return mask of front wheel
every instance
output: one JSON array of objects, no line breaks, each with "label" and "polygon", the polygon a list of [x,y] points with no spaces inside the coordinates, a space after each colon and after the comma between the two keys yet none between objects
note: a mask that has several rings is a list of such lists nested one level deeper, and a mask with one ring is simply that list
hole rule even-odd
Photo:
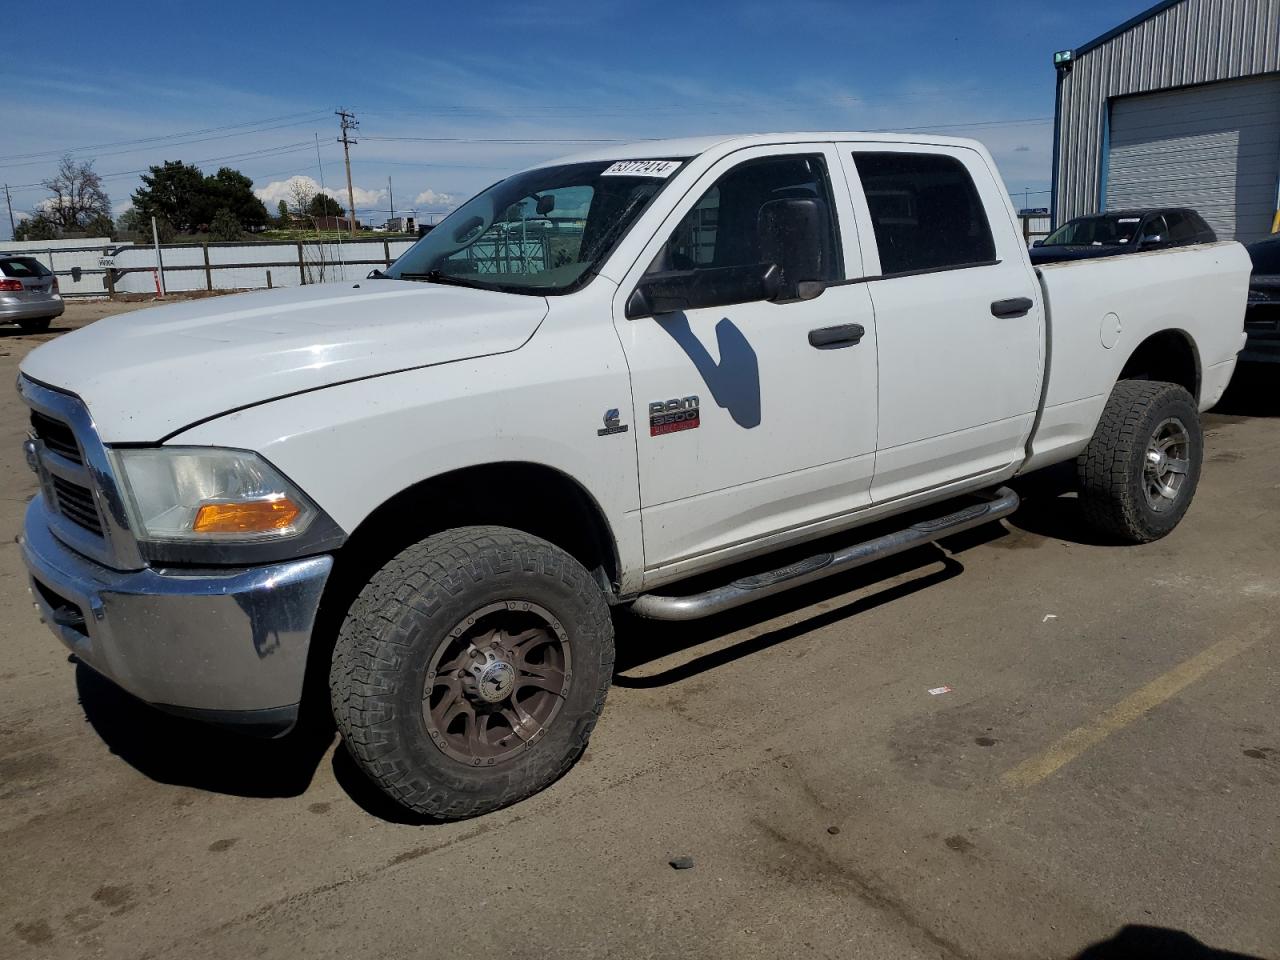
[{"label": "front wheel", "polygon": [[438,819],[459,819],[489,812],[534,794],[558,778],[581,753],[601,711],[611,679],[614,656],[612,622],[602,591],[581,565],[554,544],[502,527],[466,527],[432,536],[406,549],[375,574],[352,605],[337,639],[330,675],[331,697],[336,722],[355,763],[386,793],[409,810]]},{"label": "front wheel", "polygon": [[1076,461],[1085,516],[1098,531],[1128,543],[1144,543],[1159,539],[1173,530],[1187,511],[1197,487],[1203,456],[1203,436],[1199,414],[1193,397],[1182,387],[1169,382],[1121,381],[1113,389],[1090,444]]}]

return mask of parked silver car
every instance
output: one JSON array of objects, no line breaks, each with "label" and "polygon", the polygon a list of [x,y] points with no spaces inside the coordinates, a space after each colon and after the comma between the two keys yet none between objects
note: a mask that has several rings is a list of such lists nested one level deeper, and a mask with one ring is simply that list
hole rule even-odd
[{"label": "parked silver car", "polygon": [[0,254],[0,321],[15,323],[26,333],[38,333],[48,329],[52,321],[64,313],[64,303],[60,293],[57,279],[48,268],[32,257]]}]

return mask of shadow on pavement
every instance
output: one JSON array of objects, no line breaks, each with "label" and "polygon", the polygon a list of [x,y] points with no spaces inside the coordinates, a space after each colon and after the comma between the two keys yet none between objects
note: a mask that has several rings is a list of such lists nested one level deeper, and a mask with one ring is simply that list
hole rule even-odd
[{"label": "shadow on pavement", "polygon": [[1252,363],[1240,363],[1236,370],[1224,396],[1206,417],[1206,426],[1211,425],[1216,416],[1280,417],[1280,364]]},{"label": "shadow on pavement", "polygon": [[1005,521],[1018,530],[1039,536],[1087,546],[1121,546],[1118,541],[1106,537],[1092,527],[1085,518],[1078,498],[1075,462],[1071,460],[1012,480],[1009,485],[1017,491],[1022,499],[1021,506]]},{"label": "shadow on pavement", "polygon": [[258,739],[229,732],[198,722],[165,714],[140,701],[79,663],[76,668],[76,684],[85,718],[114,754],[154,781],[237,796],[266,798],[298,796],[306,790],[334,736],[333,727],[318,723],[303,725],[287,736],[276,740]]},{"label": "shadow on pavement", "polygon": [[1264,960],[1260,957],[1211,948],[1185,932],[1161,927],[1131,925],[1123,927],[1112,939],[1092,945],[1075,956],[1074,960]]},{"label": "shadow on pavement", "polygon": [[[962,563],[931,545],[749,604],[703,620],[684,622],[648,620],[625,613],[616,616],[617,650],[614,685],[625,688],[654,688],[676,683],[759,652],[819,628],[852,617],[957,576],[964,570]],[[752,636],[656,674],[630,677],[624,674],[662,658],[691,649],[739,630],[902,574],[918,572],[931,565],[941,565],[937,569],[835,607],[821,609],[800,621]],[[993,524],[989,526],[998,531],[1003,529]]]},{"label": "shadow on pavement", "polygon": [[445,821],[416,814],[401,806],[380,790],[358,767],[345,747],[340,743],[332,756],[332,771],[339,786],[355,804],[368,814],[388,823],[418,826],[437,825]]}]

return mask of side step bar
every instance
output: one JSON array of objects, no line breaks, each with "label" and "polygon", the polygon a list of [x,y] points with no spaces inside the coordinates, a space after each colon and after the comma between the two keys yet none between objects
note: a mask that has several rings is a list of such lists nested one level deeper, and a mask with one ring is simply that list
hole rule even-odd
[{"label": "side step bar", "polygon": [[1006,486],[989,494],[991,498],[935,519],[920,521],[904,529],[833,552],[823,553],[774,570],[744,577],[727,584],[701,593],[685,596],[640,595],[630,608],[636,615],[652,619],[674,621],[694,620],[725,611],[762,598],[870,563],[1007,516],[1016,510],[1020,502],[1018,494]]}]

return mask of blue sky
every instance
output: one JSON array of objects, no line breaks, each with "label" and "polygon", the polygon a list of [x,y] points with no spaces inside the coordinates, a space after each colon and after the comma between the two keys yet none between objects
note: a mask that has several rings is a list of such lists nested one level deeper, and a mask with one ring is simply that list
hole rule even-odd
[{"label": "blue sky", "polygon": [[[96,163],[118,214],[127,207],[140,169],[168,160],[198,161],[207,172],[228,164],[252,177],[272,209],[290,176],[309,176],[346,199],[335,107],[352,108],[361,122],[351,160],[361,217],[380,223],[388,211],[387,180],[391,176],[396,210],[442,210],[527,163],[585,149],[574,143],[496,143],[483,140],[621,139],[791,129],[926,129],[982,139],[992,151],[1013,194],[1048,189],[1054,89],[1053,51],[1081,44],[1149,6],[1149,0],[995,1],[899,0],[894,3],[626,1],[346,3],[91,4],[68,0],[21,42],[8,43],[0,67],[0,88],[6,92],[0,152],[0,181],[13,185],[14,212],[31,210],[45,194],[38,185],[65,150]],[[1031,194],[1032,206],[1047,204],[1047,194]],[[0,212],[0,236],[8,237],[8,219]]]}]

